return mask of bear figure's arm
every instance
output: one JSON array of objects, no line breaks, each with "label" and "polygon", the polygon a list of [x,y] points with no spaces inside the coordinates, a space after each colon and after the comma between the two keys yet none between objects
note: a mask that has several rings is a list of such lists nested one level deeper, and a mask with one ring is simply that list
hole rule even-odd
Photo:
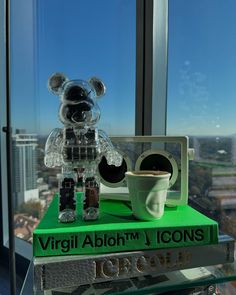
[{"label": "bear figure's arm", "polygon": [[63,130],[59,128],[56,128],[52,130],[47,139],[45,146],[45,150],[44,163],[46,166],[51,168],[56,167],[60,167],[62,164],[63,160],[62,156],[63,138]]},{"label": "bear figure's arm", "polygon": [[107,135],[103,130],[98,130],[99,142],[100,142],[102,154],[104,155],[107,161],[108,165],[110,165],[121,166],[123,159],[123,158],[114,147],[110,139]]}]

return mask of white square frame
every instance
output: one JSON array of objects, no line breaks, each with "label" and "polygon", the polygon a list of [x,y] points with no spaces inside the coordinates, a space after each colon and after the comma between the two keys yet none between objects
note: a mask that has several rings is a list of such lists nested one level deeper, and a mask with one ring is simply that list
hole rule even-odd
[{"label": "white square frame", "polygon": [[[173,206],[182,205],[186,205],[188,202],[188,182],[189,164],[189,160],[192,160],[193,156],[193,150],[189,148],[189,140],[187,136],[115,136],[111,137],[112,142],[129,142],[136,143],[134,142],[151,143],[157,143],[160,147],[160,144],[171,143],[176,143],[180,144],[180,167],[177,167],[179,171],[173,171],[180,174],[180,197],[177,199],[168,199],[167,197],[166,205]],[[129,200],[128,190],[122,190],[122,191],[118,188],[104,188],[104,186],[101,186],[101,192],[102,198]],[[153,149],[153,150],[161,153],[161,149],[159,147],[157,150]]]}]

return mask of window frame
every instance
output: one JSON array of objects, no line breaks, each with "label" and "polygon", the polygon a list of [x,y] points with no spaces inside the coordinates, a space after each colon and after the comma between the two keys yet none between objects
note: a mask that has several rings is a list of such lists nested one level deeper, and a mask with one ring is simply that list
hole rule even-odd
[{"label": "window frame", "polygon": [[[10,0],[0,0],[0,74],[1,78],[0,83],[0,102],[1,106],[0,111],[0,162],[1,166],[0,173],[0,212],[3,214],[0,214],[0,250],[1,254],[0,256],[1,264],[7,269],[9,269],[9,278],[11,294],[16,294],[16,272],[22,280],[23,279],[29,265],[29,261],[27,256],[30,250],[26,245],[22,245],[21,241],[15,237],[10,241],[9,237],[12,230],[13,220],[10,220],[9,216],[13,212],[12,208],[13,200],[8,191],[9,183],[8,179],[9,171],[7,165],[7,159],[9,159],[9,153],[7,153],[7,145],[9,148],[9,143],[8,138],[11,133],[9,118],[7,115],[7,111],[9,108],[8,99],[10,91],[9,78],[9,42],[10,12]],[[15,252],[16,246],[19,251]]]},{"label": "window frame", "polygon": [[0,161],[1,165],[0,176],[0,192],[1,196],[0,201],[0,206],[2,214],[0,214],[1,223],[0,230],[0,244],[1,250],[7,237],[3,234],[5,233],[3,229],[7,227],[6,233],[8,230],[8,226],[6,222],[7,220],[7,214],[6,216],[7,209],[6,204],[2,203],[3,198],[2,196],[7,194],[6,186],[2,186],[2,182],[6,184],[6,174],[2,172],[6,171],[6,157],[3,156],[4,155],[6,156],[6,138],[2,131],[2,127],[6,125],[6,111],[5,113],[6,107],[6,71],[5,73],[6,65],[6,59],[5,36],[5,5],[4,0],[0,0],[0,77],[1,75],[0,84],[0,100],[1,104],[0,113],[0,124],[1,128],[0,147]]},{"label": "window frame", "polygon": [[[7,56],[6,52],[7,44],[7,34],[8,26],[6,19],[6,15],[7,13],[6,8],[6,4],[10,10],[10,1],[5,0],[0,0],[0,9],[1,7],[0,16],[1,21],[0,28],[0,65],[1,77],[4,77],[0,82],[1,87],[0,98],[1,107],[0,112],[0,116],[1,136],[0,138],[1,142],[0,151],[1,155],[0,159],[1,163],[1,169],[0,173],[1,177],[0,181],[1,185],[0,190],[1,195],[2,219],[2,232],[1,237],[2,241],[1,246],[8,248],[9,244],[8,242],[9,238],[8,215],[9,208],[8,207],[8,200],[2,196],[8,196],[7,181],[8,183],[7,176],[7,133],[2,130],[5,125],[7,129],[11,130],[11,126],[7,126],[7,111],[6,113],[7,105],[7,78],[6,80],[7,72]],[[15,237],[15,243],[16,253],[24,257],[29,260],[32,258],[32,248],[27,242],[25,246],[20,239]]]},{"label": "window frame", "polygon": [[3,254],[4,252],[3,258],[3,262],[5,262],[5,259],[8,254],[8,250],[6,244],[7,239],[8,241],[8,225],[7,221],[8,217],[7,209],[8,211],[7,201],[2,197],[7,195],[7,177],[5,172],[7,168],[6,159],[6,136],[3,132],[3,126],[6,126],[6,48],[5,44],[6,32],[6,4],[4,0],[0,0],[0,77],[1,75],[0,84],[0,101],[1,105],[0,112],[0,124],[1,128],[0,143],[0,161],[1,165],[0,176],[0,206],[1,210],[0,219],[0,249]]},{"label": "window frame", "polygon": [[135,135],[166,135],[167,107],[167,82],[168,60],[168,0],[137,0],[136,25],[136,110]]}]

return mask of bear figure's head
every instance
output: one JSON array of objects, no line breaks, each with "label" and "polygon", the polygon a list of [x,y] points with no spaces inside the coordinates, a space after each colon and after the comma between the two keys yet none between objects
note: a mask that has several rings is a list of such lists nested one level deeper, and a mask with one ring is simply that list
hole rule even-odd
[{"label": "bear figure's head", "polygon": [[80,127],[93,126],[99,121],[100,117],[100,109],[98,105],[98,99],[105,94],[106,89],[104,83],[99,79],[95,77],[92,78],[87,81],[81,80],[69,80],[64,74],[60,73],[55,73],[49,78],[48,83],[48,89],[54,94],[59,96],[61,101],[59,112],[59,117],[62,123],[66,126]]}]

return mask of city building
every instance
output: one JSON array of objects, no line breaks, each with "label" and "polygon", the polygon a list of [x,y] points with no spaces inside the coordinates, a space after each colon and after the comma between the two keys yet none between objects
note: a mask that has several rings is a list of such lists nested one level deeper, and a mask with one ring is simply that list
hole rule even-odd
[{"label": "city building", "polygon": [[38,199],[39,195],[37,187],[37,145],[38,140],[36,134],[26,134],[24,130],[17,129],[15,134],[14,134],[12,139],[13,161],[13,188],[15,203],[16,208],[24,202],[26,202],[32,199]]}]

